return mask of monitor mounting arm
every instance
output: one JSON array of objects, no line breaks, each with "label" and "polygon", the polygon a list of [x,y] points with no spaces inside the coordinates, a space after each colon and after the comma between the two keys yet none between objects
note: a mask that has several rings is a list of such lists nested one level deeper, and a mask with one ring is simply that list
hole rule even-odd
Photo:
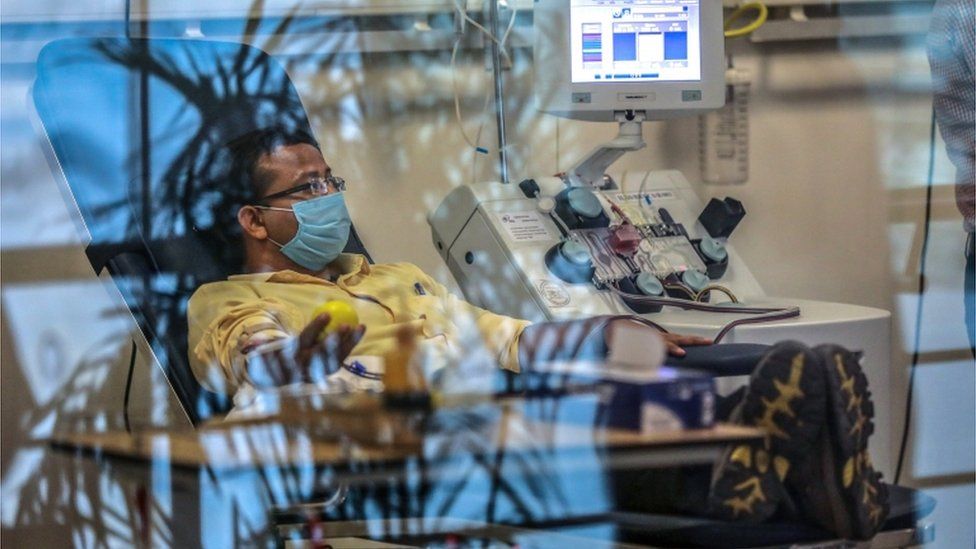
[{"label": "monitor mounting arm", "polygon": [[608,167],[627,152],[640,150],[646,146],[642,133],[641,124],[646,114],[642,111],[628,111],[616,111],[615,118],[619,124],[619,131],[617,137],[612,140],[597,147],[570,169],[566,175],[567,181],[570,186],[585,186],[602,187],[605,173]]}]

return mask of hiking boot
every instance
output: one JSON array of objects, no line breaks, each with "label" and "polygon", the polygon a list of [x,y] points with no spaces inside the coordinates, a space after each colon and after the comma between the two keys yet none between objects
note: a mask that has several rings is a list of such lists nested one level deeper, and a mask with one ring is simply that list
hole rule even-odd
[{"label": "hiking boot", "polygon": [[788,500],[784,483],[796,464],[806,458],[814,447],[824,424],[826,401],[826,381],[822,360],[802,343],[787,341],[775,345],[763,357],[752,374],[742,401],[733,412],[729,422],[739,425],[757,427],[765,433],[763,439],[755,443],[732,445],[725,451],[715,470],[708,502],[708,514],[719,519],[753,522],[760,522],[772,516],[780,505]]},{"label": "hiking boot", "polygon": [[872,421],[874,410],[867,387],[867,380],[859,364],[860,355],[837,345],[821,345],[812,350],[825,365],[827,389],[826,423],[812,460],[796,478],[790,479],[790,487],[795,496],[799,511],[811,521],[845,539],[869,539],[881,528],[889,512],[887,487],[879,480],[881,475],[874,470],[868,451],[868,439],[874,428]]}]

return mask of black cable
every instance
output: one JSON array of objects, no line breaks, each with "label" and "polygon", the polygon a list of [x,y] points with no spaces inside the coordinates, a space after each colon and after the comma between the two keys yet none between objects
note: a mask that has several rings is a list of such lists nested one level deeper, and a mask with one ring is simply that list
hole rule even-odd
[{"label": "black cable", "polygon": [[627,292],[620,289],[614,281],[604,284],[594,279],[594,284],[600,287],[604,287],[613,293],[627,300],[652,305],[657,305],[675,307],[682,309],[724,314],[753,314],[760,315],[770,313],[784,313],[795,310],[798,315],[800,309],[794,306],[778,307],[754,307],[744,306],[740,303],[733,307],[716,304],[704,303],[692,300],[659,296],[651,296]]},{"label": "black cable", "polygon": [[131,385],[133,374],[135,361],[137,350],[135,341],[133,339],[131,353],[127,377],[124,394],[123,411],[123,418],[126,432],[131,433],[128,410]]},{"label": "black cable", "polygon": [[724,325],[712,340],[714,344],[720,343],[730,331],[739,325],[763,323],[798,317],[801,313],[800,308],[794,306],[777,308],[759,307],[748,307],[738,306],[733,308],[667,297],[655,297],[629,293],[622,290],[613,283],[609,283],[605,286],[612,292],[623,298],[633,301],[665,306],[672,306],[686,309],[725,314],[733,313],[752,314],[756,316],[736,319]]},{"label": "black cable", "polygon": [[933,105],[930,127],[929,160],[926,185],[925,213],[923,224],[923,236],[920,259],[917,302],[914,332],[913,353],[910,368],[905,409],[905,416],[898,457],[894,478],[894,484],[898,484],[901,476],[910,426],[915,375],[920,356],[921,325],[926,283],[925,275],[927,260],[927,254],[930,232],[935,156],[935,143],[936,121],[935,109]]}]

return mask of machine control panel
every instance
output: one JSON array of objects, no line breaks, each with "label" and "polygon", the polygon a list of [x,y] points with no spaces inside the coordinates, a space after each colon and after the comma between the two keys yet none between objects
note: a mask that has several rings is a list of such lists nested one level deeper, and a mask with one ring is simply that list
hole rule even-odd
[{"label": "machine control panel", "polygon": [[[551,214],[566,240],[553,246],[547,254],[546,265],[557,278],[571,284],[593,283],[599,288],[613,287],[627,293],[704,301],[708,300],[708,286],[723,276],[728,265],[728,253],[722,241],[705,234],[700,238],[692,238],[684,225],[675,219],[667,207],[655,205],[654,193],[623,193],[612,191],[597,191],[582,187],[569,187],[556,195],[557,206]],[[628,307],[636,312],[643,312],[648,307],[635,307],[633,300],[624,299]]]},{"label": "machine control panel", "polygon": [[[430,217],[435,242],[468,298],[476,297],[481,305],[524,318],[565,318],[586,314],[639,314],[660,312],[670,299],[705,306],[762,296],[762,290],[725,236],[711,236],[699,219],[706,207],[679,171],[657,172],[627,172],[615,178],[620,188],[598,189],[587,186],[567,186],[564,180],[554,177],[527,179],[518,185],[478,184],[456,188]],[[492,260],[472,264],[464,261],[469,252]],[[505,280],[504,292],[498,282]]]}]

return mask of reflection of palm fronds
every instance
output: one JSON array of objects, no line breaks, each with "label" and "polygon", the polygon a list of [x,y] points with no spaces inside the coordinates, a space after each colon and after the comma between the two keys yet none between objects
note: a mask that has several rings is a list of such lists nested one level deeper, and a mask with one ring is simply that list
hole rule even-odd
[{"label": "reflection of palm fronds", "polygon": [[[175,120],[163,121],[150,118],[153,113],[145,113],[152,126],[152,139],[180,143],[180,150],[169,165],[160,167],[148,197],[130,189],[131,196],[152,204],[152,234],[141,235],[148,239],[183,234],[194,228],[203,229],[213,227],[223,231],[233,228],[234,206],[246,199],[248,190],[234,184],[229,177],[230,160],[226,146],[232,139],[255,128],[274,126],[307,127],[307,120],[297,94],[293,93],[289,80],[271,59],[256,49],[241,44],[234,56],[207,59],[208,48],[192,41],[183,42],[184,48],[177,47],[170,51],[143,40],[99,42],[96,48],[107,60],[147,75],[178,92],[187,109],[192,109],[199,117],[199,125],[189,132]],[[275,31],[283,34],[293,19],[286,17]],[[135,148],[152,147],[154,143],[143,143]],[[129,223],[130,228],[140,227],[140,223]]]},{"label": "reflection of palm fronds", "polygon": [[[22,490],[15,524],[19,526],[49,526],[53,523],[69,527],[73,544],[97,547],[136,546],[140,523],[135,511],[131,509],[125,498],[105,499],[111,493],[103,483],[102,472],[96,468],[82,466],[80,458],[70,459],[66,456],[60,460],[45,460],[37,469],[37,479]],[[115,486],[116,490],[121,493],[121,487]]]},{"label": "reflection of palm fronds", "polygon": [[[275,78],[277,68],[263,55],[243,45],[231,57],[209,60],[185,51],[185,64],[170,53],[140,40],[100,42],[99,53],[110,61],[138,72],[175,90],[185,101],[185,108],[199,114],[199,125],[189,131],[180,124],[180,116],[168,121],[152,119],[151,138],[181,143],[172,163],[152,169],[148,195],[139,189],[129,189],[130,197],[102,205],[96,213],[114,218],[129,200],[151,205],[152,220],[139,219],[144,208],[130,209],[129,236],[149,240],[165,239],[199,229],[213,229],[222,243],[234,240],[236,205],[246,199],[248,191],[228,179],[230,159],[225,144],[250,129],[272,126],[307,127],[308,122],[298,96],[292,92],[288,78]],[[482,470],[495,479],[492,489],[509,500],[521,521],[552,515],[554,503],[569,507],[550,471],[551,456],[539,449],[511,454],[494,453],[483,436],[484,419],[473,415],[458,414],[442,419],[436,430],[448,433],[430,453],[415,459],[417,477],[410,483],[383,463],[351,462],[350,473],[381,479],[351,493],[346,502],[329,514],[345,519],[362,519],[380,514],[384,518],[426,516],[434,483],[427,475],[430,464],[442,464],[460,454],[470,459],[468,472],[441,485],[447,494],[434,515],[447,516],[466,488],[470,473]],[[266,507],[309,500],[316,495],[306,491],[300,481],[302,468],[283,466],[260,471],[262,505]],[[186,291],[192,291],[195,281],[181,278],[176,281],[175,290],[160,292],[157,285],[137,286],[134,296],[138,302],[150,303],[154,310],[163,313],[157,320],[163,326],[183,326]],[[266,51],[276,50],[294,24],[293,12],[281,20],[263,46]],[[264,2],[255,1],[243,35],[251,42],[261,22],[259,15]],[[237,246],[224,244],[213,259],[226,266],[238,265]],[[357,30],[354,21],[329,22],[327,30]],[[242,533],[253,538],[265,535],[260,525],[247,525]],[[418,66],[430,63],[425,54],[407,56],[407,63]],[[500,475],[505,463],[517,472],[514,483]],[[317,62],[327,68],[341,54],[327,53]],[[80,479],[89,495],[99,489],[90,485],[93,479]],[[307,34],[311,40],[331,39],[324,32]],[[29,493],[29,501],[41,501],[41,493]],[[120,516],[112,519],[132,524],[133,518]],[[21,514],[29,524],[32,506]],[[488,506],[493,509],[496,496],[492,495]],[[149,227],[149,234],[139,232],[144,225]],[[360,103],[360,114],[368,110]]]},{"label": "reflection of palm fronds", "polygon": [[[429,434],[421,451],[405,463],[351,459],[334,470],[326,468],[316,474],[349,483],[347,497],[336,507],[309,509],[310,515],[291,516],[290,523],[323,520],[356,521],[370,519],[386,519],[376,525],[406,525],[405,519],[423,518],[434,521],[427,528],[439,529],[439,517],[465,518],[501,522],[527,522],[561,517],[570,507],[552,471],[553,453],[520,442],[516,450],[496,451],[507,442],[486,435],[499,426],[496,418],[481,411],[447,410],[430,415],[424,431]],[[316,495],[287,490],[285,480],[277,477],[288,468],[277,468],[277,472],[263,471],[266,492],[278,495],[273,503],[278,506],[317,500]],[[373,535],[398,537],[408,535],[405,530],[370,533]],[[482,481],[472,484],[471,479],[479,477]]]},{"label": "reflection of palm fronds", "polygon": [[[529,445],[512,452],[506,449],[508,442],[506,437],[496,441],[485,437],[486,419],[482,414],[461,412],[443,414],[439,425],[429,425],[433,432],[441,434],[437,439],[440,444],[433,447],[429,460],[436,463],[459,458],[470,458],[472,463],[464,474],[458,475],[457,480],[449,480],[445,490],[447,496],[441,503],[434,516],[450,516],[456,502],[468,485],[472,473],[480,469],[488,475],[491,483],[487,496],[485,518],[489,523],[496,519],[497,499],[501,494],[509,502],[521,521],[529,521],[553,516],[557,508],[568,509],[569,505],[551,468],[554,453]],[[515,474],[508,478],[502,473]],[[507,421],[503,416],[500,421]]]},{"label": "reflection of palm fronds", "polygon": [[34,428],[51,421],[63,428],[83,427],[85,425],[68,423],[70,422],[85,421],[92,425],[100,423],[109,428],[122,428],[121,418],[114,415],[115,411],[99,407],[106,403],[118,404],[118,395],[107,392],[118,387],[106,382],[115,365],[128,355],[128,342],[133,335],[115,333],[93,343],[85,352],[86,359],[77,366],[58,392],[47,404],[29,409],[21,419],[21,425],[25,426],[24,432],[33,432]]},{"label": "reflection of palm fronds", "polygon": [[[231,172],[232,160],[227,144],[247,131],[275,126],[308,131],[308,121],[299,98],[285,72],[264,51],[241,44],[237,46],[196,40],[101,39],[92,41],[94,53],[110,63],[123,67],[144,84],[137,95],[144,99],[136,116],[148,139],[132,144],[128,161],[141,174],[113,199],[92,208],[96,226],[101,222],[105,233],[117,236],[123,229],[111,231],[111,227],[125,227],[129,242],[144,242],[152,255],[148,268],[161,274],[117,282],[143,328],[150,328],[152,346],[171,362],[186,363],[186,300],[201,282],[237,271],[242,263],[242,249],[238,242],[237,208],[250,198],[250,193]],[[156,254],[156,245],[180,237],[192,239],[195,247],[184,254],[194,260],[167,266]],[[294,21],[292,13],[279,21],[269,42],[274,47]],[[262,18],[250,17],[243,33],[252,38]],[[260,14],[264,4],[259,0],[252,5],[252,15]],[[153,103],[161,96],[166,103]],[[159,158],[168,158],[161,166]]]},{"label": "reflection of palm fronds", "polygon": [[[86,458],[72,458],[68,455],[47,451],[34,469],[35,474],[19,493],[15,523],[16,527],[48,526],[53,523],[67,526],[76,545],[103,547],[136,544],[139,520],[124,497],[113,497],[124,493],[117,484],[104,482],[104,472],[95,467],[84,467],[80,465]],[[76,368],[59,393],[47,404],[30,410],[22,420],[24,431],[30,433],[49,421],[54,421],[56,430],[89,429],[100,423],[109,428],[121,428],[120,418],[106,410],[97,408],[98,403],[118,402],[118,396],[106,394],[105,380],[126,346],[118,346],[118,337],[112,337],[91,346],[87,359]],[[166,524],[155,530],[156,536],[167,537]]]}]

